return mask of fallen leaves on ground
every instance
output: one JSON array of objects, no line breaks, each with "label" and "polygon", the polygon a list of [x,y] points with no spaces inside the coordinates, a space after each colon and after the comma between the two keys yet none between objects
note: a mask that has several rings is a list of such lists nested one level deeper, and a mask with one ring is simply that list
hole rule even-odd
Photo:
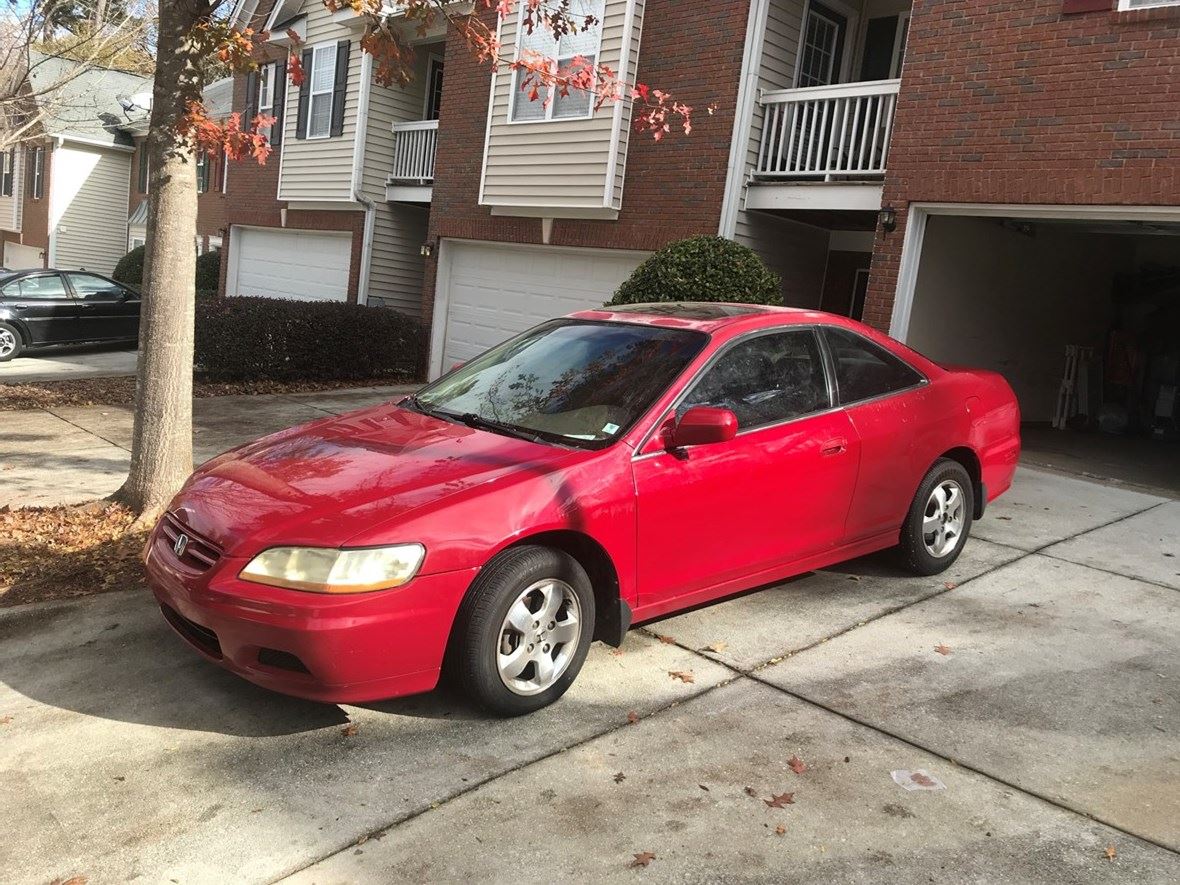
[{"label": "fallen leaves on ground", "polygon": [[627,719],[629,724],[633,725],[639,722],[640,718],[639,714],[634,711],[629,711],[627,714]]},{"label": "fallen leaves on ground", "polygon": [[[0,384],[0,411],[47,409],[63,406],[110,405],[115,406],[134,404],[135,376],[116,376],[112,377],[12,384]],[[396,378],[375,378],[368,379],[277,381],[257,380],[237,382],[216,382],[193,380],[193,398],[204,398],[220,396],[280,394],[331,390],[402,383],[406,379]]]},{"label": "fallen leaves on ground", "polygon": [[757,791],[752,787],[748,786],[743,789],[747,796],[753,797],[757,797]]},{"label": "fallen leaves on ground", "polygon": [[668,671],[668,675],[685,683],[695,683],[695,678],[692,671]]},{"label": "fallen leaves on ground", "polygon": [[797,755],[793,755],[788,761],[788,767],[797,774],[801,774],[807,770],[807,766]]},{"label": "fallen leaves on ground", "polygon": [[82,875],[78,875],[64,879],[59,878],[52,881],[49,885],[86,885],[88,880],[86,876]]},{"label": "fallen leaves on ground", "polygon": [[665,635],[657,634],[657,637],[660,642],[667,644],[674,644],[677,642],[673,637]]},{"label": "fallen leaves on ground", "polygon": [[937,781],[930,777],[920,772],[912,772],[910,776],[910,780],[917,785],[924,787],[933,787],[937,786]]},{"label": "fallen leaves on ground", "polygon": [[656,858],[655,854],[648,851],[633,854],[633,860],[629,866],[633,868],[641,867],[645,868]]},{"label": "fallen leaves on ground", "polygon": [[775,831],[776,835],[781,836],[786,833],[786,826],[780,824],[776,826]]},{"label": "fallen leaves on ground", "polygon": [[724,652],[728,646],[728,642],[720,641],[711,644],[705,647],[705,650],[719,654]]},{"label": "fallen leaves on ground", "polygon": [[92,502],[88,504],[16,509],[0,508],[0,607],[54,599],[61,599],[109,591],[143,587],[143,569],[139,556],[146,538],[146,531],[130,530],[136,516],[128,508],[104,502]]},{"label": "fallen leaves on ground", "polygon": [[958,585],[957,583],[949,581],[944,583],[944,588],[949,591],[955,589]]},{"label": "fallen leaves on ground", "polygon": [[616,773],[613,777],[614,782],[617,784],[621,784],[626,778],[625,773],[620,771]]},{"label": "fallen leaves on ground", "polygon": [[763,799],[763,802],[770,808],[783,808],[787,805],[794,804],[794,792],[787,792],[778,795],[772,794],[771,799]]},{"label": "fallen leaves on ground", "polygon": [[1113,844],[1109,844],[1106,848],[1104,853],[1107,859],[1113,861],[1117,856],[1117,850]]},{"label": "fallen leaves on ground", "polygon": [[11,715],[0,716],[0,725],[5,725],[11,723],[13,718]]},{"label": "fallen leaves on ground", "polygon": [[341,734],[346,737],[351,737],[357,735],[359,728],[356,723],[350,723],[341,729]]},{"label": "fallen leaves on ground", "polygon": [[945,656],[949,655],[951,653],[951,649],[949,646],[940,643],[934,647],[934,651],[939,654]]}]

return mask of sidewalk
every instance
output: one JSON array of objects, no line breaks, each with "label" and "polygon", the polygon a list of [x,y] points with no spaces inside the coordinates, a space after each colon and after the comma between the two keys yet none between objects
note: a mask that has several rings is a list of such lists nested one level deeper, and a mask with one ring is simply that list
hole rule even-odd
[{"label": "sidewalk", "polygon": [[137,352],[134,346],[105,344],[83,345],[32,350],[6,363],[0,363],[0,384],[12,384],[70,380],[136,374]]},{"label": "sidewalk", "polygon": [[[92,406],[65,406],[47,410],[0,412],[0,506],[42,506],[78,502],[103,497],[117,490],[128,471],[134,410],[129,406]],[[391,385],[305,393],[204,398],[194,400],[194,464],[198,464],[235,445],[329,414],[338,414],[382,402],[414,389],[413,385]]]}]

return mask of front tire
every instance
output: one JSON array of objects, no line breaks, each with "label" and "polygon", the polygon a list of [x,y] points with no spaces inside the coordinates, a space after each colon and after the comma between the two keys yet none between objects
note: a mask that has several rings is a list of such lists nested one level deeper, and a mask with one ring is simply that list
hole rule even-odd
[{"label": "front tire", "polygon": [[901,532],[899,550],[904,566],[919,575],[932,576],[947,570],[960,555],[970,532],[974,510],[973,484],[965,468],[956,461],[941,458],[932,467],[920,485],[911,506]]},{"label": "front tire", "polygon": [[518,716],[539,710],[563,696],[578,675],[594,635],[595,603],[591,582],[580,564],[566,553],[546,547],[524,546],[506,550],[481,571],[459,609],[454,637],[454,671],[465,693],[480,706],[497,715]]},{"label": "front tire", "polygon": [[8,323],[0,322],[0,363],[9,361],[17,357],[22,351],[24,347],[22,338],[18,329]]}]

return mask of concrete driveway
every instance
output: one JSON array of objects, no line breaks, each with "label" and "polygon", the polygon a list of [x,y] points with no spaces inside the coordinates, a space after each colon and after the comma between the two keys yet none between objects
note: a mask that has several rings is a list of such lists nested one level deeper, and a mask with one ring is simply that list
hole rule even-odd
[{"label": "concrete driveway", "polygon": [[[266,693],[203,662],[167,629],[150,599],[134,591],[0,612],[0,801],[6,828],[0,859],[6,881],[41,882],[83,874],[89,881],[262,882],[290,877],[299,882],[644,880],[693,882],[1178,881],[1180,862],[1180,503],[1026,469],[1011,494],[992,508],[952,572],[929,580],[904,576],[883,556],[857,561],[633,630],[620,654],[596,645],[574,689],[558,704],[523,720],[486,720],[449,692],[360,707],[317,705]],[[890,777],[897,770],[924,770],[945,789],[907,792]]]},{"label": "concrete driveway", "polygon": [[5,363],[0,363],[0,384],[7,384],[54,381],[136,374],[137,352],[135,345],[109,344],[103,345],[91,344],[54,347],[29,351],[24,355]]}]

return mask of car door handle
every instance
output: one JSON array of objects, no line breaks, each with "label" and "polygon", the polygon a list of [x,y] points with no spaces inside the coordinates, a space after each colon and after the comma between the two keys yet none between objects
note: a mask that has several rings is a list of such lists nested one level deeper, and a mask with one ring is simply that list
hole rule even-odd
[{"label": "car door handle", "polygon": [[13,305],[13,309],[20,310],[24,310],[28,309],[28,305],[24,303],[17,303]]},{"label": "car door handle", "polygon": [[78,305],[82,309],[93,309],[97,306],[92,303],[83,302]]},{"label": "car door handle", "polygon": [[831,456],[843,453],[847,450],[847,440],[842,438],[830,440],[824,443],[821,449],[822,456]]}]

